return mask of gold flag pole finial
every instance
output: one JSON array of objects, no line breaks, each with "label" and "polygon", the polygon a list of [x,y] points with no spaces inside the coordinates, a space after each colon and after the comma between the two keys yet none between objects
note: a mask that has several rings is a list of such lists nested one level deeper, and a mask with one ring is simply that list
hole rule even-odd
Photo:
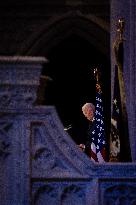
[{"label": "gold flag pole finial", "polygon": [[124,40],[123,35],[125,28],[125,22],[123,18],[120,18],[118,21],[117,31],[119,35],[119,39],[122,41],[126,40],[125,39]]},{"label": "gold flag pole finial", "polygon": [[96,80],[96,90],[101,93],[103,91],[101,91],[100,78],[100,72],[98,68],[95,68],[94,71],[94,76]]},{"label": "gold flag pole finial", "polygon": [[124,34],[125,26],[125,22],[123,18],[119,18],[121,19],[118,19],[117,26],[116,34],[116,38],[113,44],[114,54],[115,52],[115,58],[118,66],[120,66],[120,62],[121,64],[120,59],[121,61],[120,56],[120,50],[124,42],[125,40],[126,42],[126,40],[123,35]]},{"label": "gold flag pole finial", "polygon": [[100,77],[100,73],[97,67],[96,69],[95,67],[94,72],[94,76],[98,84]]}]

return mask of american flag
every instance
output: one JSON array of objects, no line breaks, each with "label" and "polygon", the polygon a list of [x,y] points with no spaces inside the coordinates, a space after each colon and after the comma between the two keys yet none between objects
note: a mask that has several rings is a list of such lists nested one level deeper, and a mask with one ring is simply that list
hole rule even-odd
[{"label": "american flag", "polygon": [[[119,81],[118,68],[118,66],[115,66],[114,92],[113,95],[113,104],[111,120],[111,124],[110,143],[110,156],[109,161],[112,162],[116,162],[123,161],[121,162],[131,161],[131,157],[129,141],[128,124],[126,109],[126,105],[124,105],[124,108],[122,108],[121,93]],[[124,92],[123,90],[122,88],[122,92]],[[122,78],[121,80],[123,80]],[[123,85],[123,82],[122,83]],[[125,93],[124,94],[125,96]]]},{"label": "american flag", "polygon": [[90,136],[91,144],[91,148],[90,157],[92,161],[101,163],[106,161],[106,143],[105,136],[104,121],[103,110],[102,93],[100,87],[100,85],[97,84],[96,88],[99,86],[99,89],[96,89],[96,100],[95,109],[95,114],[92,128],[90,129],[90,133],[88,133]]},{"label": "american flag", "polygon": [[114,88],[113,105],[113,107],[111,119],[111,125],[110,142],[110,157],[109,161],[112,162],[116,162],[120,161],[120,141],[121,119],[121,109],[120,92],[119,88],[118,73],[118,67],[115,67],[115,71]]}]

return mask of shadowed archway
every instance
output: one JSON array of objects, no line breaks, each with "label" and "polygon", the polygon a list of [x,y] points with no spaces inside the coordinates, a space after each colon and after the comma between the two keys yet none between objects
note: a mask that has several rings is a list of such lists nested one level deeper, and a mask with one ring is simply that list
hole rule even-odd
[{"label": "shadowed archway", "polygon": [[[110,113],[110,65],[109,60],[110,58],[109,53],[110,47],[108,26],[103,23],[93,16],[86,17],[79,12],[69,12],[63,16],[53,19],[36,33],[27,41],[21,51],[22,54],[41,56],[46,56],[49,61],[42,73],[44,75],[49,76],[52,80],[45,92],[45,104],[51,104],[55,105],[64,126],[72,125],[72,129],[68,130],[77,144],[84,141],[86,123],[86,119],[82,116],[81,107],[85,102],[90,101],[95,103],[95,85],[93,77],[93,70],[97,65],[100,69],[102,74],[102,84],[104,95],[105,118],[107,122],[105,122],[109,125]],[[107,134],[110,126],[107,126]]]},{"label": "shadowed archway", "polygon": [[50,50],[51,50],[63,40],[74,34],[78,35],[82,38],[87,40],[102,53],[107,56],[108,59],[110,59],[109,50],[110,52],[110,25],[101,19],[93,15],[86,16],[79,11],[70,11],[63,15],[52,18],[44,25],[40,25],[36,32],[33,33],[23,45],[20,49],[17,54],[26,55],[33,55],[37,56],[42,55],[47,55]]},{"label": "shadowed archway", "polygon": [[77,144],[85,141],[87,121],[82,114],[81,108],[84,103],[89,102],[93,102],[95,105],[95,82],[93,73],[93,69],[98,66],[101,71],[101,77],[103,93],[105,121],[108,126],[106,131],[108,136],[110,126],[109,122],[110,116],[110,65],[107,58],[98,50],[91,44],[86,40],[76,35],[71,35],[70,37],[64,40],[50,51],[47,57],[49,60],[49,62],[42,74],[46,76],[50,76],[52,80],[47,88],[47,92],[45,92],[45,104],[51,104],[55,105],[64,126],[65,127],[71,124],[72,128],[68,131]]}]

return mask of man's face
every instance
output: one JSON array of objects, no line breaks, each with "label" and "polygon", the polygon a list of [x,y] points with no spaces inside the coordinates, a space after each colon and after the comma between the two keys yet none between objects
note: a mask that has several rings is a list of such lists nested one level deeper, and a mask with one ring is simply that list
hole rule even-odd
[{"label": "man's face", "polygon": [[92,107],[88,106],[83,110],[83,112],[84,116],[90,121],[92,121],[94,116],[94,111]]}]

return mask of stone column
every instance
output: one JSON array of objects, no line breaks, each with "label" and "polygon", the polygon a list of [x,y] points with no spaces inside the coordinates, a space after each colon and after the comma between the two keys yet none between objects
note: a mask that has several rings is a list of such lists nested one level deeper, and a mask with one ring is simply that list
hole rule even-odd
[{"label": "stone column", "polygon": [[[136,68],[135,57],[136,59],[135,53],[136,43],[136,39],[135,35],[136,31],[136,20],[135,13],[136,1],[114,0],[112,0],[111,3],[111,77],[112,75],[111,84],[111,88],[113,91],[114,77],[115,59],[113,51],[113,44],[115,40],[117,27],[116,26],[119,18],[124,18],[125,22],[125,26],[124,39],[125,37],[124,46],[124,62],[123,72],[125,85],[126,95],[126,102],[128,117],[129,134],[129,138],[131,150],[132,161],[136,161],[136,140],[135,136],[136,130],[136,105],[135,101],[136,91],[135,86],[136,88],[136,83],[135,79],[136,71],[135,73]],[[112,95],[113,97],[113,92]]]},{"label": "stone column", "polygon": [[41,73],[42,64],[46,62],[46,59],[42,57],[23,57],[16,56],[12,57],[0,57],[0,205],[26,205],[30,204],[29,190],[30,188],[30,180],[29,176],[31,171],[30,167],[29,152],[30,139],[26,139],[26,135],[25,134],[27,127],[24,126],[25,117],[26,113],[31,112],[34,103],[36,99],[37,90]]}]

